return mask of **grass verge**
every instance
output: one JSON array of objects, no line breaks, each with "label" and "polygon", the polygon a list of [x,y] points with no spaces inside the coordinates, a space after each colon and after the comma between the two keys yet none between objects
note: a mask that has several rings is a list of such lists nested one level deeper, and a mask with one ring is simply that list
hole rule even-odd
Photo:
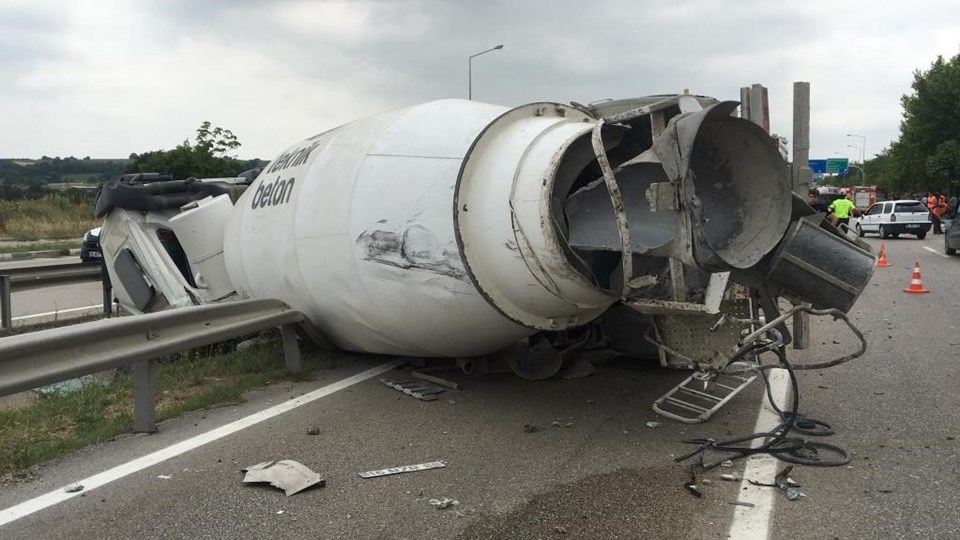
[{"label": "grass verge", "polygon": [[0,246],[0,253],[23,253],[37,251],[48,251],[53,250],[58,251],[62,251],[81,248],[82,241],[77,240],[75,241],[41,242],[24,244],[16,246]]},{"label": "grass verge", "polygon": [[93,200],[89,197],[73,197],[57,194],[51,194],[35,200],[0,200],[0,234],[16,240],[29,241],[50,238],[81,238],[86,231],[101,225],[103,221],[94,217]]},{"label": "grass verge", "polygon": [[[133,396],[132,381],[129,374],[116,374],[113,381],[107,385],[89,384],[78,390],[61,395],[40,395],[30,404],[14,409],[0,410],[0,475],[7,475],[71,453],[90,445],[106,441],[133,429]],[[243,401],[243,393],[275,381],[309,378],[319,369],[331,366],[336,360],[335,354],[327,351],[305,351],[303,358],[303,373],[298,376],[286,372],[279,332],[271,332],[257,345],[245,350],[220,355],[221,345],[198,349],[161,363],[158,370],[156,404],[158,421],[173,418],[188,412]]]}]

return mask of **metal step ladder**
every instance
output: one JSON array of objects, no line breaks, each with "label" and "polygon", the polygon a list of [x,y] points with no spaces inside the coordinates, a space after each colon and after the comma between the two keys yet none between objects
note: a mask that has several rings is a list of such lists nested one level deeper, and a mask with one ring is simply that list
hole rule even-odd
[{"label": "metal step ladder", "polygon": [[749,364],[742,362],[736,362],[728,368],[728,373],[716,373],[696,372],[654,402],[653,409],[658,414],[687,424],[697,424],[705,421],[757,378],[758,372],[749,369]]}]

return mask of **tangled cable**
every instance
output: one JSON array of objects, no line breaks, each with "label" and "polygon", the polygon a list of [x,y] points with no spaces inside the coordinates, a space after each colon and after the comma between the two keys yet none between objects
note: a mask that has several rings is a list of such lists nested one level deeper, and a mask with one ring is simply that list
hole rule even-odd
[{"label": "tangled cable", "polygon": [[[691,467],[691,483],[687,485],[688,490],[699,496],[695,488],[697,472],[712,469],[727,460],[738,459],[758,454],[769,454],[785,462],[815,466],[841,466],[850,462],[850,453],[838,446],[808,439],[797,435],[816,436],[826,436],[834,433],[829,424],[802,416],[799,412],[799,386],[795,370],[806,369],[819,369],[835,366],[861,356],[866,350],[866,342],[862,334],[843,313],[836,309],[818,310],[803,306],[796,306],[788,312],[766,323],[744,339],[744,344],[728,361],[725,369],[733,368],[735,363],[752,356],[759,362],[760,355],[769,352],[777,355],[778,363],[765,365],[749,364],[747,370],[758,370],[763,380],[768,401],[783,421],[769,432],[762,432],[723,441],[711,439],[691,439],[682,442],[699,445],[697,449],[675,459],[679,463],[696,457]],[[787,360],[782,335],[775,327],[801,310],[816,316],[830,315],[837,319],[842,319],[861,343],[857,351],[832,361],[794,366]],[[782,411],[774,401],[766,374],[771,368],[784,367],[789,376],[793,397],[789,411]],[[708,450],[731,454],[713,463],[705,463]],[[754,447],[742,444],[762,438],[762,443]],[[838,457],[826,458],[822,454],[834,454]]]}]

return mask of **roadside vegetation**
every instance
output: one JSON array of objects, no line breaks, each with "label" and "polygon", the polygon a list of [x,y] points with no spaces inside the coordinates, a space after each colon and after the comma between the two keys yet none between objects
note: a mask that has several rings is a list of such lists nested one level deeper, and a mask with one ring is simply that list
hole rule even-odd
[{"label": "roadside vegetation", "polygon": [[101,224],[101,220],[94,218],[93,211],[93,202],[90,196],[49,194],[37,199],[0,200],[0,237],[14,240],[31,241],[45,239],[80,239],[86,231]]},{"label": "roadside vegetation", "polygon": [[[73,392],[39,394],[28,404],[0,411],[0,475],[9,475],[131,431],[133,424],[133,388],[131,375],[118,369],[107,384],[86,384]],[[310,378],[319,369],[331,366],[336,359],[335,355],[327,351],[303,351],[303,373],[298,376],[286,372],[279,332],[273,331],[250,349],[221,354],[224,345],[202,348],[162,361],[158,369],[156,397],[157,417],[161,421],[179,416],[187,412],[242,402],[245,392],[277,381]]]},{"label": "roadside vegetation", "polygon": [[0,254],[7,253],[24,253],[36,251],[57,251],[66,253],[73,249],[79,249],[82,243],[79,239],[74,241],[35,242],[27,243],[15,246],[0,246]]}]

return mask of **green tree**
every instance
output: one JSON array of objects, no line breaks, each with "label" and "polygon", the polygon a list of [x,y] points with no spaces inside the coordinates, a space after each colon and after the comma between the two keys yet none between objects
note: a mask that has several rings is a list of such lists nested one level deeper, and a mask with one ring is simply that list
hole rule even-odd
[{"label": "green tree", "polygon": [[236,151],[242,144],[230,130],[214,126],[208,121],[204,121],[196,131],[195,143],[191,144],[189,140],[185,140],[173,149],[165,151],[159,150],[129,155],[133,160],[126,172],[152,172],[171,173],[176,178],[187,178],[192,177],[203,178],[236,176],[245,170],[247,163],[237,159],[230,154]]},{"label": "green tree", "polygon": [[889,162],[883,174],[894,189],[909,191],[938,188],[960,183],[960,172],[957,142],[960,138],[960,53],[948,60],[939,55],[927,71],[915,70],[912,86],[913,93],[902,96],[903,115],[900,138],[892,144],[888,154]]}]

